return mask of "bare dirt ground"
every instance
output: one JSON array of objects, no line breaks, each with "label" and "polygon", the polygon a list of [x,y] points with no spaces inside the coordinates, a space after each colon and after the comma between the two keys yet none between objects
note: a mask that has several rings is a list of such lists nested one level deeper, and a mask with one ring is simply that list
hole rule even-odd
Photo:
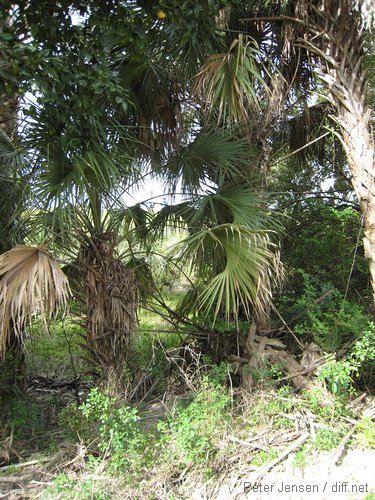
[{"label": "bare dirt ground", "polygon": [[[240,482],[235,485],[228,482],[221,486],[215,498],[219,500],[233,499],[269,500],[278,499],[282,500],[317,499],[321,500],[362,499],[375,500],[375,450],[366,450],[350,449],[339,466],[335,465],[335,452],[322,452],[311,457],[308,464],[300,468],[293,465],[295,454],[290,454],[286,461],[277,466],[260,479],[256,479],[252,476],[242,478]],[[205,499],[203,490],[194,492],[193,499]]]}]

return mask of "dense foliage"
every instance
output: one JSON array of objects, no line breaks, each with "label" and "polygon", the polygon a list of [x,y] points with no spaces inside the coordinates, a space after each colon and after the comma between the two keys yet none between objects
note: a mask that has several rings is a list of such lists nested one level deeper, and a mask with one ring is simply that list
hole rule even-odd
[{"label": "dense foliage", "polygon": [[[0,7],[0,346],[2,371],[0,389],[11,428],[4,423],[4,462],[11,460],[13,437],[58,424],[69,431],[69,439],[80,440],[81,462],[135,476],[154,463],[170,478],[200,463],[206,477],[223,463],[220,448],[231,425],[255,426],[263,424],[257,413],[290,415],[289,386],[302,394],[293,404],[314,413],[320,428],[305,450],[334,448],[348,429],[340,418],[353,416],[344,407],[357,390],[374,391],[375,329],[373,324],[375,277],[375,215],[372,123],[373,87],[372,1],[359,10],[359,2],[343,1],[338,13],[334,2],[205,0],[155,2],[147,0],[62,1],[30,0],[26,2],[4,1]],[[46,415],[23,390],[35,380],[70,380],[76,402],[46,403]],[[188,393],[153,425],[142,403],[180,393]],[[267,399],[265,407],[234,398],[239,385],[247,395],[265,387],[278,400]],[[374,443],[374,425],[364,417],[355,436],[359,443]],[[149,192],[139,204],[128,201],[142,188]],[[252,463],[260,467],[267,457],[261,450]],[[275,428],[287,427],[285,419],[277,417]],[[55,318],[69,301],[61,322]],[[66,477],[57,485],[65,491]],[[338,429],[328,429],[334,418]],[[270,458],[278,454],[270,447]]]}]

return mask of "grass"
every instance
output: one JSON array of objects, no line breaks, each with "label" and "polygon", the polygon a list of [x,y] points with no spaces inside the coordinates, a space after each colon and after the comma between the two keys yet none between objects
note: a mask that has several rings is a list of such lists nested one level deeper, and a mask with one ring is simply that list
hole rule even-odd
[{"label": "grass", "polygon": [[32,325],[30,335],[26,342],[26,364],[29,376],[35,375],[54,378],[73,378],[77,372],[81,373],[83,369],[82,356],[85,350],[81,347],[83,330],[78,324],[74,323],[70,316],[63,321],[53,321],[47,331],[42,321],[35,321]]}]

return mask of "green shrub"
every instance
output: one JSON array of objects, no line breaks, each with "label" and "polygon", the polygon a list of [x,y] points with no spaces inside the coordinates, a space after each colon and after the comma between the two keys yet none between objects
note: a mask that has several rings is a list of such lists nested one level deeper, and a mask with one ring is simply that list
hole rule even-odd
[{"label": "green shrub", "polygon": [[347,343],[359,338],[367,327],[370,317],[360,305],[344,299],[344,295],[329,282],[323,282],[301,269],[293,271],[302,281],[302,292],[296,296],[284,297],[284,315],[292,321],[294,330],[305,336],[310,335],[311,339],[316,343],[326,352],[335,352]]},{"label": "green shrub", "polygon": [[340,440],[343,435],[343,432],[341,428],[334,428],[326,426],[317,430],[316,435],[314,442],[314,447],[319,450],[330,450],[334,448],[339,444]]},{"label": "green shrub", "polygon": [[326,380],[329,390],[334,394],[342,394],[348,392],[352,385],[353,380],[352,377],[353,372],[357,369],[357,365],[348,359],[338,361],[331,357],[318,370],[318,378]]},{"label": "green shrub", "polygon": [[214,383],[205,376],[200,389],[192,402],[185,407],[177,409],[177,414],[159,425],[162,446],[166,446],[161,459],[174,461],[181,465],[198,464],[207,462],[211,456],[215,453],[217,442],[225,428],[229,412],[231,398],[224,387]]},{"label": "green shrub", "polygon": [[362,334],[355,342],[350,352],[350,358],[356,365],[356,369],[354,375],[357,379],[363,379],[366,385],[374,384],[375,364],[375,326],[373,322],[370,322]]},{"label": "green shrub", "polygon": [[333,418],[337,418],[342,415],[347,416],[352,416],[345,393],[339,397],[339,395],[334,396],[328,393],[328,394],[321,388],[315,387],[303,391],[302,393],[310,408],[313,413],[318,416],[327,423],[331,423]]},{"label": "green shrub", "polygon": [[97,388],[93,388],[90,392],[85,402],[77,409],[72,405],[62,412],[61,423],[72,433],[87,443],[95,440],[99,452],[110,457],[110,467],[116,470],[121,470],[133,463],[146,458],[145,449],[147,436],[141,432],[138,426],[139,416],[136,408],[119,404],[116,398],[106,395]]},{"label": "green shrub", "polygon": [[373,382],[370,375],[374,373],[375,367],[375,329],[374,325],[371,321],[368,326],[360,337],[353,343],[352,347],[346,356],[341,360],[337,361],[331,356],[327,361],[318,371],[318,377],[326,380],[329,390],[335,394],[340,394],[350,392],[353,388],[353,379],[368,378]]},{"label": "green shrub", "polygon": [[76,480],[70,479],[66,474],[62,473],[55,477],[52,485],[47,487],[43,494],[38,497],[42,500],[49,500],[52,498],[60,498],[66,500],[106,500],[110,498],[110,496],[105,494],[103,490],[103,482],[92,478]]}]

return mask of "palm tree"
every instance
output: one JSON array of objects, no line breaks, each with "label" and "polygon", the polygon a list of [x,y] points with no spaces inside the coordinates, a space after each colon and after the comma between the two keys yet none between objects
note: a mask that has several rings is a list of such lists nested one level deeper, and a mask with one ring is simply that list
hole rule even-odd
[{"label": "palm tree", "polygon": [[[286,2],[261,2],[257,0],[242,3],[242,19],[235,15],[239,26],[253,37],[278,69],[285,91],[280,94],[282,106],[286,109],[290,97],[297,101],[302,101],[305,109],[312,108],[308,96],[317,91],[321,98],[324,94],[329,104],[325,106],[325,115],[330,114],[332,131],[340,137],[352,175],[352,185],[357,196],[362,215],[364,230],[364,245],[370,268],[372,287],[375,293],[375,212],[373,188],[374,183],[373,164],[374,148],[369,108],[366,96],[366,77],[363,64],[366,35],[371,27],[375,10],[375,3],[371,0],[364,2],[345,0],[338,3],[330,0],[317,2],[297,0]],[[311,130],[311,124],[305,120],[304,125],[306,130]],[[307,118],[312,114],[304,113]]]},{"label": "palm tree", "polygon": [[[106,382],[118,387],[134,322],[135,288],[133,273],[123,265],[116,253],[117,235],[115,229],[106,224],[108,210],[120,196],[120,191],[139,178],[140,155],[151,158],[153,168],[174,187],[179,176],[183,178],[185,190],[192,195],[191,203],[181,207],[168,207],[177,219],[185,221],[190,236],[184,243],[188,251],[180,249],[185,260],[192,258],[199,278],[191,295],[196,297],[195,306],[213,319],[221,313],[228,320],[237,317],[241,309],[247,315],[260,313],[270,296],[269,271],[275,260],[266,224],[266,212],[252,196],[247,181],[245,191],[241,186],[243,175],[248,169],[250,147],[236,123],[212,134],[212,119],[200,113],[200,105],[191,98],[191,78],[211,52],[225,50],[225,45],[216,30],[212,12],[201,11],[195,14],[200,30],[192,32],[184,17],[174,23],[155,24],[135,7],[133,21],[141,18],[138,29],[144,29],[147,42],[140,53],[132,52],[132,46],[123,47],[119,41],[127,38],[134,26],[124,24],[127,37],[121,36],[122,25],[111,23],[119,8],[101,20],[106,27],[114,26],[113,38],[97,36],[85,27],[76,27],[74,38],[69,30],[57,30],[50,39],[45,26],[36,34],[36,41],[49,51],[47,61],[37,59],[36,74],[23,77],[34,79],[39,89],[36,102],[24,111],[30,115],[23,132],[24,147],[32,154],[29,172],[39,226],[49,218],[51,231],[67,250],[70,227],[75,229],[74,239],[85,289],[87,345]],[[254,62],[258,51],[238,37],[232,48],[244,63],[243,72]],[[213,182],[214,189],[204,197],[196,197],[201,182]],[[263,76],[254,73],[250,84],[259,89]],[[256,98],[249,84],[247,101]],[[92,56],[86,52],[91,43],[96,48]],[[179,85],[173,75],[186,75]],[[86,23],[95,22],[96,9]],[[163,225],[164,211],[155,223]],[[93,57],[93,64],[87,65],[87,57]],[[26,17],[36,15],[27,8]]]},{"label": "palm tree", "polygon": [[357,196],[362,216],[362,222],[364,229],[364,241],[365,255],[368,260],[374,299],[375,301],[375,204],[374,145],[371,121],[371,113],[366,96],[366,77],[363,64],[366,29],[371,26],[371,20],[375,14],[375,2],[371,1],[356,4],[348,0],[340,2],[340,9],[333,1],[323,2],[319,5],[307,3],[308,35],[303,44],[320,61],[316,72],[325,85],[327,93],[335,109],[334,119],[339,127],[343,146],[352,175],[352,185]]},{"label": "palm tree", "polygon": [[274,217],[264,204],[264,200],[241,170],[245,168],[248,160],[248,146],[244,140],[233,141],[227,131],[200,131],[189,145],[168,161],[166,168],[173,179],[182,178],[182,187],[187,196],[186,200],[178,204],[165,206],[155,216],[151,224],[151,230],[161,236],[166,227],[174,227],[187,231],[188,235],[172,249],[172,255],[176,254],[179,264],[193,271],[192,286],[180,305],[180,312],[186,314],[196,312],[213,325],[218,317],[235,323],[241,315],[248,318],[260,317],[271,296],[271,283],[278,273],[276,245],[272,240],[272,233],[278,227]]}]

